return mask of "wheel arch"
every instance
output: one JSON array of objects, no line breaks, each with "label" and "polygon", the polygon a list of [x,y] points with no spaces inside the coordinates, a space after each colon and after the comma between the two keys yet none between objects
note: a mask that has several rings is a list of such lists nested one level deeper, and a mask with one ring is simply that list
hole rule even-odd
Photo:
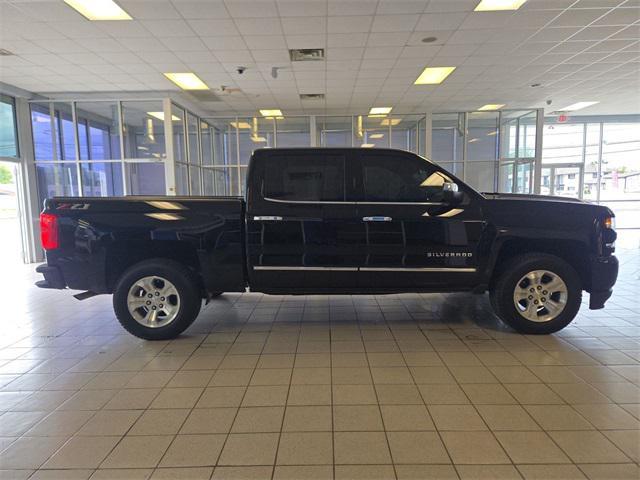
[{"label": "wheel arch", "polygon": [[106,251],[106,285],[109,293],[113,293],[115,287],[118,281],[126,271],[134,265],[144,261],[165,259],[179,263],[193,272],[201,291],[201,296],[204,296],[204,287],[201,272],[201,267],[195,247],[183,242],[166,241],[140,242],[113,242]]},{"label": "wheel arch", "polygon": [[510,259],[523,253],[542,253],[557,256],[571,265],[576,271],[580,277],[583,289],[587,290],[590,288],[591,276],[588,245],[578,240],[558,239],[534,239],[515,237],[503,240],[494,256],[494,259],[489,280],[490,289],[492,287],[503,272],[506,265]]}]

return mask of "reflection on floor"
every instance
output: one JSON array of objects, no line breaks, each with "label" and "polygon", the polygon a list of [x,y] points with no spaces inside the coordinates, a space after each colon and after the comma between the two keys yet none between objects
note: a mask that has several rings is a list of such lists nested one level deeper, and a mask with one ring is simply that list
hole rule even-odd
[{"label": "reflection on floor", "polygon": [[69,293],[34,289],[33,266],[19,268],[1,278],[3,313],[0,334],[0,478],[215,478],[337,478],[421,478],[638,478],[640,454],[640,253],[637,235],[625,234],[618,245],[623,271],[606,310],[590,311],[584,307],[574,324],[554,336],[522,336],[507,329],[491,314],[486,296],[457,295],[424,295],[297,297],[228,294],[208,305],[188,334],[173,342],[143,342],[125,333],[114,319],[108,297],[98,297],[79,303]]}]

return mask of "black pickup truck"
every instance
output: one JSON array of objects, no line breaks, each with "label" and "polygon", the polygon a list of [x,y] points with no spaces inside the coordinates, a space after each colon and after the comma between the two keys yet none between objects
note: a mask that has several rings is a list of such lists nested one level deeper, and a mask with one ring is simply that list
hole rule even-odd
[{"label": "black pickup truck", "polygon": [[555,332],[569,324],[579,311],[583,289],[590,293],[590,309],[603,308],[617,278],[618,264],[614,251],[613,213],[607,208],[572,199],[528,195],[479,193],[440,167],[412,153],[386,149],[306,148],[298,149],[260,149],[253,154],[248,171],[246,199],[235,197],[48,198],[41,219],[42,242],[48,261],[36,269],[45,276],[37,285],[42,288],[85,290],[78,298],[111,293],[116,316],[127,331],[144,339],[174,339],[194,322],[203,302],[226,292],[261,291],[268,294],[383,294],[405,292],[488,292],[496,314],[516,331],[534,334]]}]

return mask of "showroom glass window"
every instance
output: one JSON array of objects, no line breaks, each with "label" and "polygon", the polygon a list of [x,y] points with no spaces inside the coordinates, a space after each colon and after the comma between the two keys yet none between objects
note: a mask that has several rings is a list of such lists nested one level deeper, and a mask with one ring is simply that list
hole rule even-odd
[{"label": "showroom glass window", "polygon": [[18,157],[18,148],[16,124],[15,109],[15,100],[11,97],[0,94],[0,157]]}]

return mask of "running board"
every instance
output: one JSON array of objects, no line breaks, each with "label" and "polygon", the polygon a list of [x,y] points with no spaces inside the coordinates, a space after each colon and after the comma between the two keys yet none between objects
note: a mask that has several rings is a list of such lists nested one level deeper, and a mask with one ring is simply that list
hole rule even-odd
[{"label": "running board", "polygon": [[74,295],[73,294],[74,298],[80,301],[88,299],[98,295],[98,294],[92,291],[87,291],[85,292]]}]

